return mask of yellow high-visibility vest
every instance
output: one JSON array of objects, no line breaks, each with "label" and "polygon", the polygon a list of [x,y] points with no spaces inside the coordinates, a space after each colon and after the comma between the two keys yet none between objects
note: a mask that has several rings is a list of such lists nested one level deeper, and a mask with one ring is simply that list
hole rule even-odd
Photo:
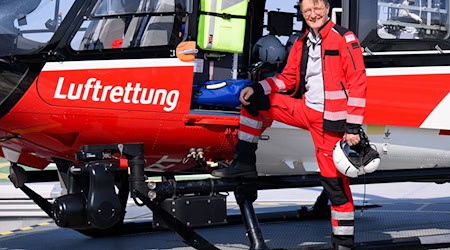
[{"label": "yellow high-visibility vest", "polygon": [[235,53],[242,53],[244,44],[247,8],[248,4],[248,0],[201,0],[201,8],[197,41],[199,48],[206,50]]}]

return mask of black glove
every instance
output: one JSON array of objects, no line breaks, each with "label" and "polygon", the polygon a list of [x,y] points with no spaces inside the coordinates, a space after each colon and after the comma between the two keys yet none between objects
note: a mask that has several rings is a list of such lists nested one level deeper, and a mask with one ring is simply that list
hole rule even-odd
[{"label": "black glove", "polygon": [[257,111],[262,110],[269,110],[270,108],[270,101],[268,95],[265,95],[262,86],[258,83],[256,83],[251,86],[252,87],[254,91],[253,95],[247,100],[251,103],[249,105],[245,105],[244,107],[251,115],[255,117],[258,116],[259,112]]},{"label": "black glove", "polygon": [[254,103],[250,101],[250,104],[249,105],[245,105],[244,107],[253,117],[257,117],[259,114],[258,110],[256,106],[257,105],[252,104]]}]

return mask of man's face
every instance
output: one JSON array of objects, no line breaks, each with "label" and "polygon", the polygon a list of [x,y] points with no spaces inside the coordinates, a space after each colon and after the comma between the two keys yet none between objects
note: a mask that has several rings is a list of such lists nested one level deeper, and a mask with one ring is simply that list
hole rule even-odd
[{"label": "man's face", "polygon": [[324,1],[322,0],[303,0],[301,4],[301,10],[304,18],[306,22],[310,28],[317,32],[326,22],[328,18],[329,9],[329,5],[325,5]]}]

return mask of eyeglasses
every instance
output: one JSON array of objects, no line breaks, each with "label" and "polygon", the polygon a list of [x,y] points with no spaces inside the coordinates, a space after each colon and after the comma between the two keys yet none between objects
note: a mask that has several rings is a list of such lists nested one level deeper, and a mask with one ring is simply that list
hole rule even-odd
[{"label": "eyeglasses", "polygon": [[302,11],[303,15],[307,16],[311,15],[314,10],[315,15],[316,14],[318,14],[322,13],[325,8],[326,7],[315,7],[312,9],[307,9]]}]

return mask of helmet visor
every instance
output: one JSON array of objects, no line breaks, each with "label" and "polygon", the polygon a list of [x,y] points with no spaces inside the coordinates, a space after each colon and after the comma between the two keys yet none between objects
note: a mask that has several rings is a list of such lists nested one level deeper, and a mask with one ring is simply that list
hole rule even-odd
[{"label": "helmet visor", "polygon": [[361,155],[350,147],[346,142],[342,142],[341,144],[342,150],[343,151],[345,155],[354,166],[358,168],[361,166],[362,162]]}]

